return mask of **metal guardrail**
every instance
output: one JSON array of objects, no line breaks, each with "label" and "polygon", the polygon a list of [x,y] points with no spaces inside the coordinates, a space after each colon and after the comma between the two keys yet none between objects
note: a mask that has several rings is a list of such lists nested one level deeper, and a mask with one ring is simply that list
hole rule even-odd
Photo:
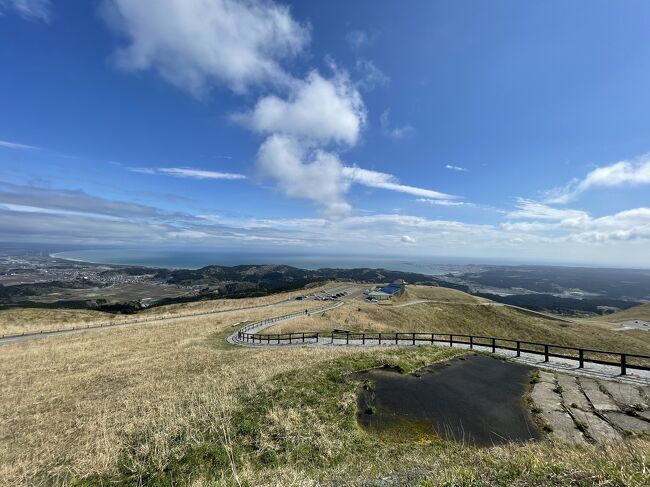
[{"label": "metal guardrail", "polygon": [[[449,344],[450,348],[456,345],[468,345],[471,350],[476,346],[488,347],[494,353],[497,349],[514,351],[516,357],[520,357],[522,353],[526,353],[544,356],[544,361],[548,362],[550,357],[577,360],[579,368],[584,368],[584,363],[591,363],[619,367],[622,375],[626,375],[627,369],[650,370],[650,356],[638,354],[599,350],[493,337],[444,333],[398,332],[386,333],[343,333],[301,332],[278,334],[245,333],[255,326],[250,325],[241,329],[237,335],[240,341],[255,344],[275,345],[299,343],[318,343],[323,339],[329,339],[331,344],[336,344],[336,340],[345,344],[356,342],[362,345],[389,344],[415,345],[423,342],[432,344],[437,343]],[[270,323],[291,317],[287,316],[266,320]]]},{"label": "metal guardrail", "polygon": [[333,304],[328,305],[318,308],[310,309],[306,309],[303,311],[290,313],[285,315],[278,316],[257,321],[249,324],[240,329],[237,333],[237,337],[240,338],[244,334],[249,335],[253,335],[244,333],[252,329],[273,324],[277,322],[282,321],[300,316],[308,316],[325,312],[336,308],[344,304],[340,301],[338,301]]}]

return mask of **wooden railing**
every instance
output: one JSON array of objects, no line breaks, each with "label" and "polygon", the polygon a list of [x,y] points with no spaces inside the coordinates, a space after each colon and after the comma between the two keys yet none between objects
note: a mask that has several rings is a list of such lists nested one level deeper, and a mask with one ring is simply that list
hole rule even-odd
[{"label": "wooden railing", "polygon": [[[620,367],[621,375],[625,375],[628,369],[650,370],[650,355],[599,350],[561,345],[493,337],[444,333],[400,332],[384,333],[302,332],[273,334],[247,333],[251,328],[260,326],[259,322],[243,328],[237,334],[239,341],[253,344],[274,345],[330,342],[331,344],[378,345],[414,345],[423,343],[457,345],[467,345],[470,350],[476,347],[484,347],[493,353],[499,350],[514,351],[517,358],[523,353],[543,356],[546,363],[551,357],[578,361],[578,368],[583,368],[585,363],[589,363]],[[288,319],[291,315],[266,320],[267,323]]]}]

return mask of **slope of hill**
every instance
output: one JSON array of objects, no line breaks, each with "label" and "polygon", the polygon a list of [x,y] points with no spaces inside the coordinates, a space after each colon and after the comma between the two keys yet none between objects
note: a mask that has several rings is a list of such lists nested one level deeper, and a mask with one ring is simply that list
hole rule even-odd
[{"label": "slope of hill", "polygon": [[[378,304],[358,300],[320,316],[306,317],[279,324],[267,330],[270,334],[303,331],[320,331],[327,332],[340,328],[356,331],[381,332],[433,332],[491,336],[510,339],[607,350],[633,352],[644,354],[650,353],[650,334],[643,331],[628,331],[624,333],[612,330],[606,323],[590,323],[578,321],[561,321],[534,315],[455,290],[428,286],[409,286],[405,295],[392,303]],[[430,300],[430,302],[417,302],[422,300]],[[406,306],[410,301],[416,304]]]},{"label": "slope of hill", "polygon": [[605,322],[616,323],[633,320],[639,320],[650,321],[650,303],[646,303],[637,306],[616,312],[611,314],[596,318],[596,320]]},{"label": "slope of hill", "polygon": [[[431,441],[386,441],[357,427],[356,382],[349,379],[356,371],[387,364],[408,372],[464,352],[442,347],[414,347],[374,349],[283,347],[268,350],[229,346],[223,338],[233,332],[233,324],[284,312],[280,308],[248,310],[134,327],[126,327],[4,346],[0,366],[0,421],[11,433],[0,437],[0,485],[150,486],[169,485],[464,485],[606,485],[647,486],[650,476],[643,453],[650,448],[648,439],[629,437],[614,445],[576,445],[545,441],[480,448],[439,438]],[[410,328],[420,324],[408,322],[408,313],[421,305],[400,308],[352,303],[343,307],[373,317],[373,312],[396,318],[398,325]],[[434,288],[415,295],[446,298],[447,304],[426,304],[444,309],[485,310],[483,306],[457,302],[457,298],[472,300],[455,294],[437,295]],[[219,303],[192,303],[193,309]],[[190,305],[169,307],[170,312]]]}]

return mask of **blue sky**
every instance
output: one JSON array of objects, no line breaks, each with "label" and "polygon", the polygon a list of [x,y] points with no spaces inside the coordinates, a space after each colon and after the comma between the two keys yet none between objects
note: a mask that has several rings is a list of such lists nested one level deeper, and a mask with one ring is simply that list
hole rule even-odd
[{"label": "blue sky", "polygon": [[0,241],[98,247],[115,246],[409,256],[444,256],[600,265],[650,266],[650,3],[643,1],[509,2],[277,2],[257,0],[161,0],[155,5],[137,0],[58,2],[43,0],[0,0]]}]

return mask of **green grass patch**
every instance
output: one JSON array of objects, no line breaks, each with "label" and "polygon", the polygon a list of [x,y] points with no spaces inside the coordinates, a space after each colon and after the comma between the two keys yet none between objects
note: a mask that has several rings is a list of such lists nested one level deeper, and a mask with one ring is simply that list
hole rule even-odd
[{"label": "green grass patch", "polygon": [[68,484],[83,487],[140,485],[144,486],[201,485],[238,485],[231,471],[233,463],[242,474],[241,485],[295,485],[302,482],[312,485],[377,485],[378,479],[393,478],[393,485],[466,486],[510,485],[531,486],[535,485],[574,486],[597,484],[619,486],[643,486],[650,480],[648,457],[642,453],[650,443],[636,438],[629,447],[624,443],[615,448],[567,445],[549,442],[481,448],[438,439],[422,440],[423,435],[411,434],[418,428],[427,428],[431,425],[409,425],[401,441],[367,433],[357,425],[357,390],[373,386],[355,377],[355,372],[385,365],[408,374],[426,365],[460,356],[467,352],[462,350],[423,346],[352,352],[305,367],[278,374],[263,382],[248,387],[244,376],[229,423],[230,449],[226,448],[220,429],[206,422],[204,435],[189,438],[180,433],[173,443],[164,462],[153,462],[151,453],[141,448],[142,439],[134,434],[115,475],[71,480]]}]

